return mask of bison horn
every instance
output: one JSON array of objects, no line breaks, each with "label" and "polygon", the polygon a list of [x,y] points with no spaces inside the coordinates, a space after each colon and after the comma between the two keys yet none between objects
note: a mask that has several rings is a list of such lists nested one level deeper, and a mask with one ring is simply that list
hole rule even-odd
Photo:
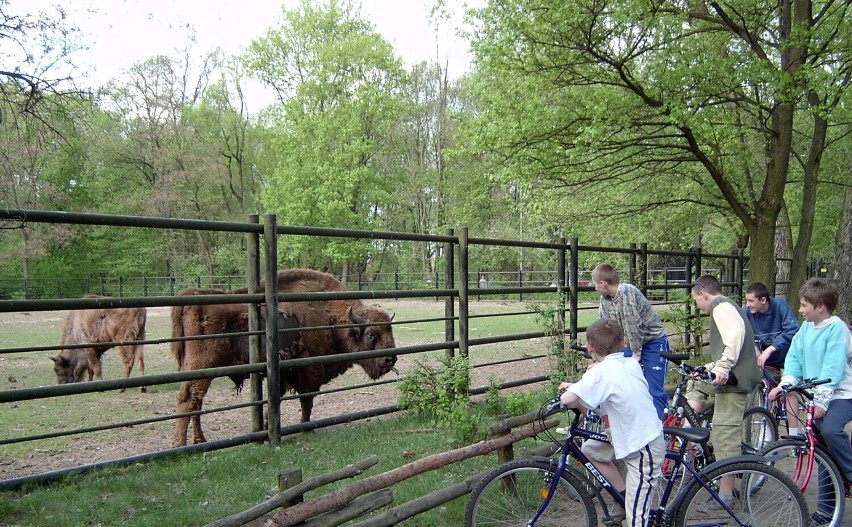
[{"label": "bison horn", "polygon": [[347,310],[347,315],[351,321],[357,324],[363,324],[368,322],[367,320],[361,317],[356,315],[353,311],[353,307],[351,305]]}]

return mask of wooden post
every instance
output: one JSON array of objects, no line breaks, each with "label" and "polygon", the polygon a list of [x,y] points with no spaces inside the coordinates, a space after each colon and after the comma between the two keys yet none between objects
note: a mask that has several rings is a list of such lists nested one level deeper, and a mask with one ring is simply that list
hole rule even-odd
[{"label": "wooden post", "polygon": [[[298,469],[286,469],[279,472],[277,476],[279,492],[284,492],[301,483],[303,476],[302,470],[297,468]],[[286,508],[303,502],[304,496],[300,495],[290,500],[287,501],[281,506]]]}]

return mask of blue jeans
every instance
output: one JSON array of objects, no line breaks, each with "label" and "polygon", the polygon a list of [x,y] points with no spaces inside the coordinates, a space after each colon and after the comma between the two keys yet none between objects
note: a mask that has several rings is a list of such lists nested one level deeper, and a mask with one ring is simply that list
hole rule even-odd
[{"label": "blue jeans", "polygon": [[[662,420],[664,415],[664,410],[668,404],[668,395],[665,391],[664,387],[667,370],[667,360],[661,357],[660,353],[665,352],[670,352],[669,344],[666,337],[663,336],[647,342],[643,344],[640,357],[640,364],[643,370],[644,376],[648,384],[653,403],[658,413],[658,417]],[[624,349],[624,356],[632,356],[632,352],[629,347]]]},{"label": "blue jeans", "polygon": [[852,418],[852,399],[836,399],[829,402],[828,410],[817,425],[824,439],[829,450],[837,462],[841,471],[847,480],[852,480],[852,449],[849,436],[844,432],[844,427]]}]

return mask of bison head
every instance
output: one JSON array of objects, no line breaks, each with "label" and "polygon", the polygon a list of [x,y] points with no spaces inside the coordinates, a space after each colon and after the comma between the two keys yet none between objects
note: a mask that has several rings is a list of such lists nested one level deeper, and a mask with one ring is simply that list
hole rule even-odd
[{"label": "bison head", "polygon": [[[368,326],[359,327],[350,329],[350,337],[355,342],[357,351],[368,351],[395,348],[395,344],[391,324],[392,319],[384,310],[362,305],[355,304],[347,309],[347,315],[354,324],[373,324]],[[395,366],[397,359],[396,354],[391,356],[366,359],[356,362],[362,367],[369,377],[375,380],[391,371],[399,373]]]},{"label": "bison head", "polygon": [[49,357],[54,363],[54,370],[56,377],[57,384],[75,383],[83,380],[81,377],[76,364],[67,357],[61,354],[54,357]]}]

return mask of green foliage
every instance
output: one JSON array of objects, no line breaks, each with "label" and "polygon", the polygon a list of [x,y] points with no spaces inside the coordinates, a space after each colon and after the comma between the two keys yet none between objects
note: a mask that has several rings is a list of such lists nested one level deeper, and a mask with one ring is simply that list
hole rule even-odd
[{"label": "green foliage", "polygon": [[408,371],[400,386],[399,404],[401,408],[411,410],[419,415],[430,416],[438,423],[451,427],[463,442],[474,438],[479,434],[477,418],[470,412],[469,392],[470,370],[469,360],[464,357],[445,357],[440,360],[440,367],[433,366],[421,361]]},{"label": "green foliage", "polygon": [[530,306],[536,314],[536,323],[545,330],[549,340],[548,347],[548,355],[550,363],[550,374],[552,389],[554,393],[561,382],[578,377],[581,371],[582,354],[570,346],[571,342],[567,341],[564,323],[565,305],[565,295],[560,294],[558,303],[553,306],[537,304]]}]

